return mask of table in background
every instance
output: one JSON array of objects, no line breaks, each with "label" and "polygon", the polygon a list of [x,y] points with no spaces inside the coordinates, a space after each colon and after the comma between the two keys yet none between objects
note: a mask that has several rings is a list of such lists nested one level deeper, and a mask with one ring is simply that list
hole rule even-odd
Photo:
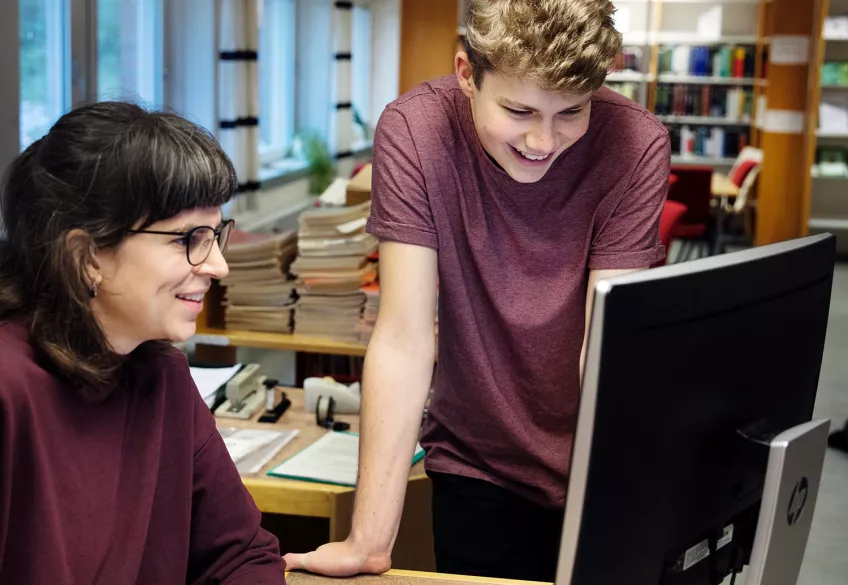
[{"label": "table in background", "polygon": [[739,194],[740,188],[733,183],[730,178],[723,174],[716,172],[712,174],[711,190],[713,198],[716,199],[715,204],[716,214],[715,227],[711,249],[713,254],[721,253],[725,216],[725,209],[728,204],[729,200],[735,199]]},{"label": "table in background", "polygon": [[[264,513],[329,519],[327,542],[344,540],[350,532],[355,489],[350,487],[280,478],[266,475],[268,471],[312,444],[329,431],[317,426],[314,413],[305,412],[305,397],[302,388],[281,388],[277,391],[284,391],[292,403],[277,423],[258,423],[259,412],[251,421],[216,418],[218,427],[256,428],[266,430],[299,430],[299,434],[287,445],[257,474],[242,475],[242,479],[260,511]],[[429,479],[424,473],[423,462],[418,462],[411,469],[400,529],[392,557],[394,566],[419,570],[434,570],[431,506],[431,487]],[[359,432],[359,415],[336,415],[334,419],[350,423],[352,432]]]}]

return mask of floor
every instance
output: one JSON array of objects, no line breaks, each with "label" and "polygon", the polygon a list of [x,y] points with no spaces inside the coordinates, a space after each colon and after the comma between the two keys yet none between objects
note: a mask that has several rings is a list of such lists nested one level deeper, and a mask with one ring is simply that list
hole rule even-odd
[{"label": "floor", "polygon": [[[824,471],[812,529],[798,585],[843,585],[848,583],[848,454],[829,449],[826,456]],[[842,426],[848,418],[848,263],[836,265],[827,338],[818,393],[815,417],[830,418],[834,428]]]}]

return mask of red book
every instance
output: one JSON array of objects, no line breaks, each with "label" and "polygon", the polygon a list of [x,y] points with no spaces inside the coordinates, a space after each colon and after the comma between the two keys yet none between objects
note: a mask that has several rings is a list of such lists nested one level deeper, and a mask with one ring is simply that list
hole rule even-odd
[{"label": "red book", "polygon": [[733,71],[732,76],[739,78],[744,77],[745,55],[745,48],[736,48],[733,53],[734,56],[733,61]]}]

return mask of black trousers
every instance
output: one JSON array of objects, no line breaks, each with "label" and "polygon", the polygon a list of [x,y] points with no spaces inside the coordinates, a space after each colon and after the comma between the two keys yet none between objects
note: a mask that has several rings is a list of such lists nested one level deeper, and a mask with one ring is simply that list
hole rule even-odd
[{"label": "black trousers", "polygon": [[532,581],[553,582],[555,578],[564,511],[544,508],[510,491],[485,481],[460,476],[429,472],[433,489],[433,523],[437,572],[484,577]]}]

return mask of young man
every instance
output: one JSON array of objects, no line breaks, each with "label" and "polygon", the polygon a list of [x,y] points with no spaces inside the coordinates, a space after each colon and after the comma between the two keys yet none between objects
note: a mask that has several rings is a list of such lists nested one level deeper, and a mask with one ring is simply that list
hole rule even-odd
[{"label": "young man", "polygon": [[668,184],[670,153],[668,132],[648,111],[602,86],[622,42],[612,23],[613,6],[608,0],[471,0],[465,50],[455,57],[456,75],[425,83],[388,106],[379,123],[374,144],[373,210],[367,229],[380,238],[382,307],[366,360],[359,483],[352,532],[347,542],[329,544],[307,555],[287,555],[288,566],[336,576],[387,570],[399,523],[411,459],[430,382],[434,355],[433,326],[438,278],[439,342],[436,387],[420,441],[427,451],[426,467],[433,481],[433,513],[437,567],[440,572],[543,581],[554,579],[579,393],[585,321],[596,281],[612,275],[649,267],[664,256],[657,227]]}]

